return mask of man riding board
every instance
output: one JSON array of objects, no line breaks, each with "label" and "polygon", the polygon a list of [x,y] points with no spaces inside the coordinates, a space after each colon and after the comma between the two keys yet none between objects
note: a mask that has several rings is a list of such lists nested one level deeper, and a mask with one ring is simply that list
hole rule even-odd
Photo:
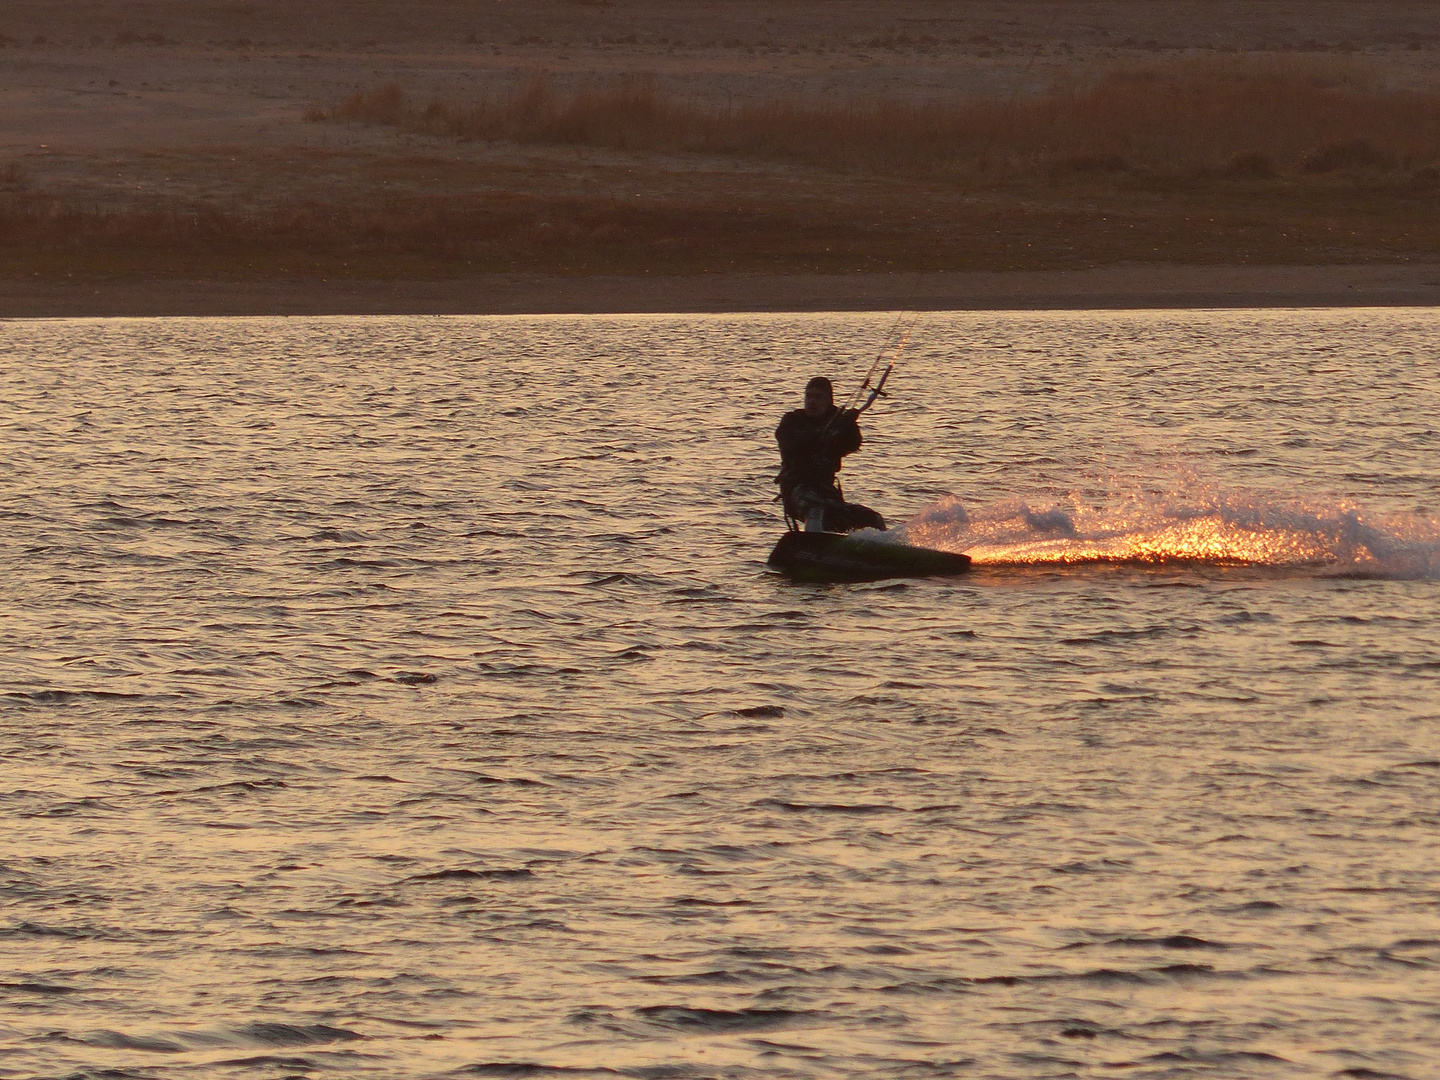
[{"label": "man riding board", "polygon": [[843,457],[861,448],[862,440],[855,410],[839,410],[833,402],[833,387],[828,379],[817,375],[806,384],[803,409],[786,412],[775,432],[783,463],[777,479],[787,517],[803,523],[806,531],[848,532],[861,528],[886,528],[882,516],[866,507],[846,502],[836,480]]}]

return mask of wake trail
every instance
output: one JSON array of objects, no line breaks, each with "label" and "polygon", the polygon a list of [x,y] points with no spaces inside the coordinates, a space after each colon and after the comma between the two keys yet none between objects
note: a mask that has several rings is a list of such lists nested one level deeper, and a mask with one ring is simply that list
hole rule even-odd
[{"label": "wake trail", "polygon": [[1280,500],[1252,493],[1207,492],[1133,495],[1099,507],[1082,505],[1078,501],[1037,510],[1020,498],[968,510],[954,495],[939,499],[887,535],[896,542],[968,554],[977,565],[1009,566],[1135,563],[1153,564],[1176,563],[1284,568],[1336,575],[1413,579],[1440,579],[1440,518],[1418,513],[1373,516],[1348,503],[1331,500]]}]

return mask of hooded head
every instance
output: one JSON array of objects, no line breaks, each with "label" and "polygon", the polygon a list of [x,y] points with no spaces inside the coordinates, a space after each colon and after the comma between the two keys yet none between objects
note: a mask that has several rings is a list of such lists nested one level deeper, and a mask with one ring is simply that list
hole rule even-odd
[{"label": "hooded head", "polygon": [[806,384],[804,398],[804,410],[807,415],[813,418],[823,417],[833,405],[833,388],[829,379],[822,376],[815,376]]}]

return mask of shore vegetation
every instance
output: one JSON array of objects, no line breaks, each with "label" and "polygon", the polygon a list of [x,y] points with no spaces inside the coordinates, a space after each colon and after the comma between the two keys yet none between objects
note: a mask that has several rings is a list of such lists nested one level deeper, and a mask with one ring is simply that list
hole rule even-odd
[{"label": "shore vegetation", "polygon": [[1440,91],[1388,86],[1383,72],[1358,60],[1218,57],[1076,71],[1044,93],[1003,98],[833,100],[809,95],[725,103],[681,97],[646,75],[562,89],[542,73],[526,77],[509,92],[470,100],[427,98],[387,81],[310,112],[319,125],[359,125],[371,140],[367,151],[249,160],[224,148],[154,165],[158,176],[187,171],[196,191],[233,189],[242,170],[254,178],[243,201],[203,195],[140,197],[140,184],[99,197],[46,188],[22,162],[0,162],[0,273],[15,276],[450,277],[503,270],[569,274],[1054,269],[1132,262],[1311,264],[1440,260]]},{"label": "shore vegetation", "polygon": [[996,181],[1041,177],[1059,181],[1078,171],[1163,177],[1254,179],[1346,173],[1376,174],[1433,169],[1440,160],[1440,93],[1387,88],[1376,70],[1361,63],[1294,59],[1199,59],[1076,73],[1044,94],[945,101],[903,99],[837,100],[800,96],[715,105],[664,93],[655,78],[641,74],[561,94],[543,72],[529,76],[509,94],[468,102],[440,98],[416,99],[394,81],[361,91],[331,108],[312,111],[312,119],[386,125],[409,132],[473,140],[740,157],[914,177]]}]

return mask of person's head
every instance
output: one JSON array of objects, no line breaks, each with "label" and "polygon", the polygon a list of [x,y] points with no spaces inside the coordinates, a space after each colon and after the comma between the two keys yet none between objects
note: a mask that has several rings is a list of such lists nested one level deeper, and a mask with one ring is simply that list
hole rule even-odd
[{"label": "person's head", "polygon": [[831,382],[823,376],[818,376],[809,380],[805,387],[804,400],[804,413],[813,418],[823,417],[833,405],[833,388]]}]

